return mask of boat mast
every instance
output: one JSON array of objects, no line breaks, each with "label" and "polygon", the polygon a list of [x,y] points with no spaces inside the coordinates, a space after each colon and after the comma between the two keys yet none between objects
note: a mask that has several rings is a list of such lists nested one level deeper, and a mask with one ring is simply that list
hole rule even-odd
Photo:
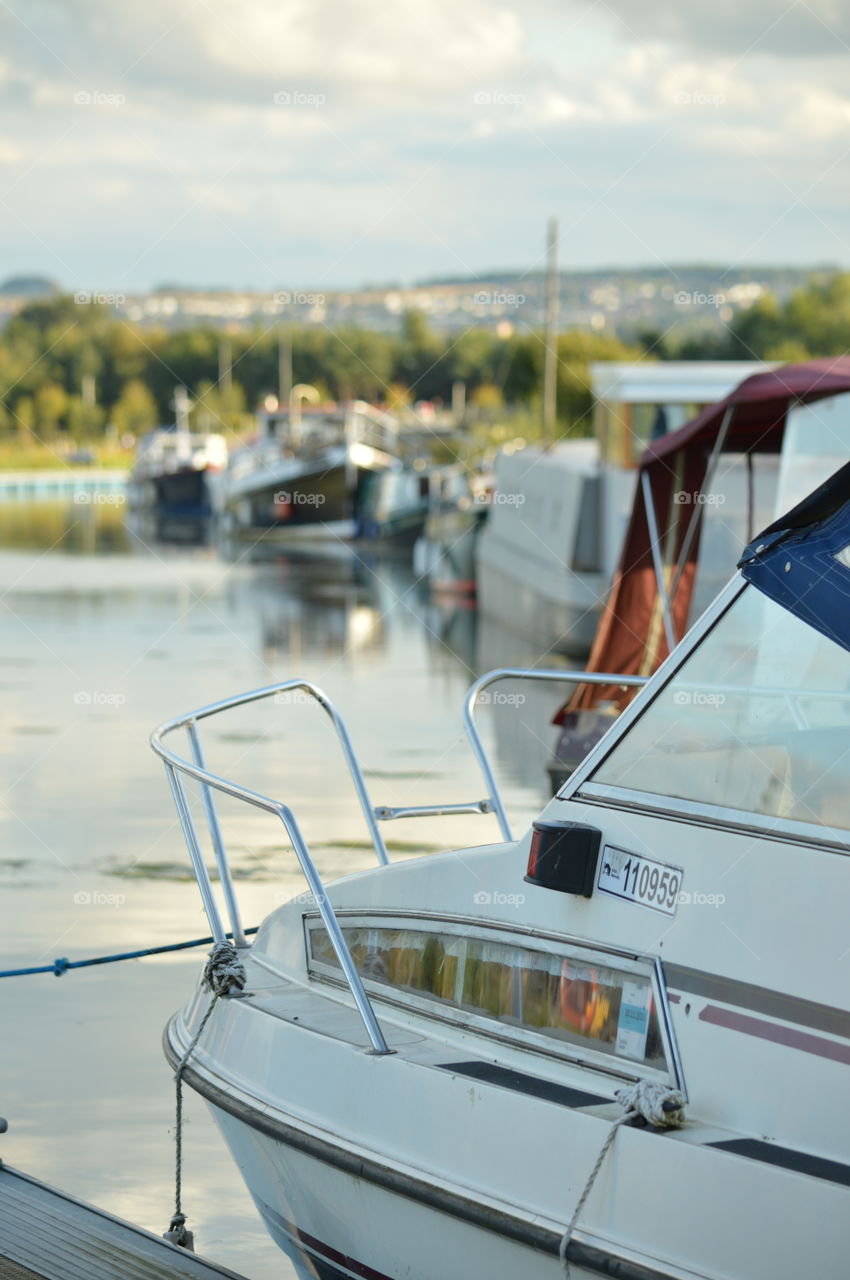
[{"label": "boat mast", "polygon": [[543,445],[550,445],[555,439],[557,403],[557,351],[559,279],[558,274],[558,221],[553,217],[548,221],[547,236],[547,253],[545,303],[545,347],[543,389]]},{"label": "boat mast", "polygon": [[173,406],[175,413],[175,424],[178,455],[183,456],[189,456],[191,451],[189,418],[190,406],[190,398],[187,390],[183,385],[175,387]]}]

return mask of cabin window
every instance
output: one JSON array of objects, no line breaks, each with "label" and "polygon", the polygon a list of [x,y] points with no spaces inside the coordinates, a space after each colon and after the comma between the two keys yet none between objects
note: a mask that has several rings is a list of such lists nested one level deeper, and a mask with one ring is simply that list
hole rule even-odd
[{"label": "cabin window", "polygon": [[816,826],[850,829],[850,653],[753,588],[746,588],[603,760],[585,789],[590,796],[623,790]]},{"label": "cabin window", "polygon": [[[668,1059],[658,1008],[654,963],[646,957],[623,957],[578,944],[549,949],[482,932],[425,926],[412,928],[408,922],[350,922],[343,917],[340,924],[352,957],[370,994],[410,1005],[424,1005],[450,1019],[481,1030],[524,1035],[529,1041],[566,1056],[605,1063],[615,1060],[668,1076]],[[339,976],[338,961],[319,917],[307,920],[310,970],[319,976]]]}]

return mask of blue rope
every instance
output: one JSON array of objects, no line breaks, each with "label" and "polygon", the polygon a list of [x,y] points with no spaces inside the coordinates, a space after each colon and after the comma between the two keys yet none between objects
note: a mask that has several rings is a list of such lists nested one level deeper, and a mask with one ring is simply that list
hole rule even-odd
[{"label": "blue rope", "polygon": [[[0,979],[44,973],[52,973],[59,978],[69,970],[134,959],[208,945],[216,940],[210,936],[204,938],[149,948],[125,953],[115,954],[74,961],[63,957],[55,959],[51,964],[40,966],[0,971]],[[245,930],[246,936],[257,933],[257,927]],[[232,938],[232,934],[228,933],[226,938]]]}]

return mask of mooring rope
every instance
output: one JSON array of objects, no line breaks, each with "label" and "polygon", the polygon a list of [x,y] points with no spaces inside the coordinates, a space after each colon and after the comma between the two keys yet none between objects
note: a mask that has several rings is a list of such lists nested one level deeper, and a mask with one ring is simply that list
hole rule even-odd
[{"label": "mooring rope", "polygon": [[612,1145],[620,1127],[640,1119],[652,1127],[661,1129],[681,1127],[685,1118],[684,1109],[685,1101],[683,1095],[677,1090],[656,1082],[642,1080],[616,1092],[615,1096],[624,1113],[613,1122],[586,1182],[560,1243],[559,1256],[563,1269],[564,1280],[570,1280],[570,1266],[567,1254],[570,1243],[579,1218],[607,1154]]},{"label": "mooring rope", "polygon": [[182,1078],[186,1067],[220,998],[234,991],[241,992],[246,984],[246,972],[235,947],[230,941],[224,940],[215,944],[206,962],[203,974],[203,985],[212,992],[212,998],[190,1043],[175,1072],[176,1103],[175,1198],[175,1210],[168,1229],[163,1235],[166,1240],[189,1250],[194,1248],[193,1233],[186,1228],[186,1216],[182,1210],[183,1112]]},{"label": "mooring rope", "polygon": [[[75,961],[71,961],[64,957],[55,959],[51,964],[10,970],[0,971],[0,979],[46,973],[51,973],[58,977],[71,970],[179,951],[212,944],[216,940],[211,936],[202,938],[152,947],[124,953],[112,954]],[[246,936],[256,934],[259,928],[254,927],[244,930]],[[232,940],[232,933],[227,933],[226,937]]]}]

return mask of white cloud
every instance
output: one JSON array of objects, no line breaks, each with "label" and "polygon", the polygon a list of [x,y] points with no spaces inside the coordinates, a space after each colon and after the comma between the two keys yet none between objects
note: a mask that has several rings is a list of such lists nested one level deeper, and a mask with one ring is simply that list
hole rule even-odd
[{"label": "white cloud", "polygon": [[392,5],[376,0],[341,5],[335,0],[316,0],[308,6],[288,0],[258,0],[236,12],[228,0],[212,0],[196,23],[200,44],[213,64],[261,81],[280,76],[318,83],[333,82],[350,92],[371,99],[388,93],[405,98],[412,93],[455,92],[484,76],[504,76],[520,65],[523,37],[519,14],[487,0],[468,0],[460,6],[452,0],[396,0]]},{"label": "white cloud", "polygon": [[756,53],[793,58],[815,56],[844,56],[850,48],[850,12],[844,0],[771,0],[714,0],[710,5],[697,0],[646,0],[595,0],[600,10],[618,15],[621,34],[628,40],[661,40],[708,54],[720,51],[741,57]]},{"label": "white cloud", "polygon": [[[733,256],[755,246],[762,259],[818,257],[814,234],[826,218],[840,242],[850,238],[850,215],[841,196],[850,123],[846,56],[837,37],[808,38],[782,58],[779,28],[745,57],[746,40],[770,18],[764,0],[719,0],[712,11],[654,0],[637,7],[620,0],[526,0],[401,0],[389,7],[381,0],[241,0],[127,0],[119,7],[97,0],[17,2],[23,23],[8,19],[0,82],[4,111],[0,192],[13,212],[0,211],[0,270],[41,267],[95,285],[151,283],[165,276],[198,280],[321,280],[325,285],[526,262],[537,253],[545,216],[555,211],[572,230],[568,250],[572,263]],[[793,21],[841,27],[839,6],[816,0],[812,12],[793,5]],[[124,96],[122,105],[72,105],[79,91]],[[800,209],[789,192],[810,192]]]},{"label": "white cloud", "polygon": [[5,165],[9,166],[19,164],[23,158],[23,152],[20,146],[6,139],[0,138],[0,165]]}]

